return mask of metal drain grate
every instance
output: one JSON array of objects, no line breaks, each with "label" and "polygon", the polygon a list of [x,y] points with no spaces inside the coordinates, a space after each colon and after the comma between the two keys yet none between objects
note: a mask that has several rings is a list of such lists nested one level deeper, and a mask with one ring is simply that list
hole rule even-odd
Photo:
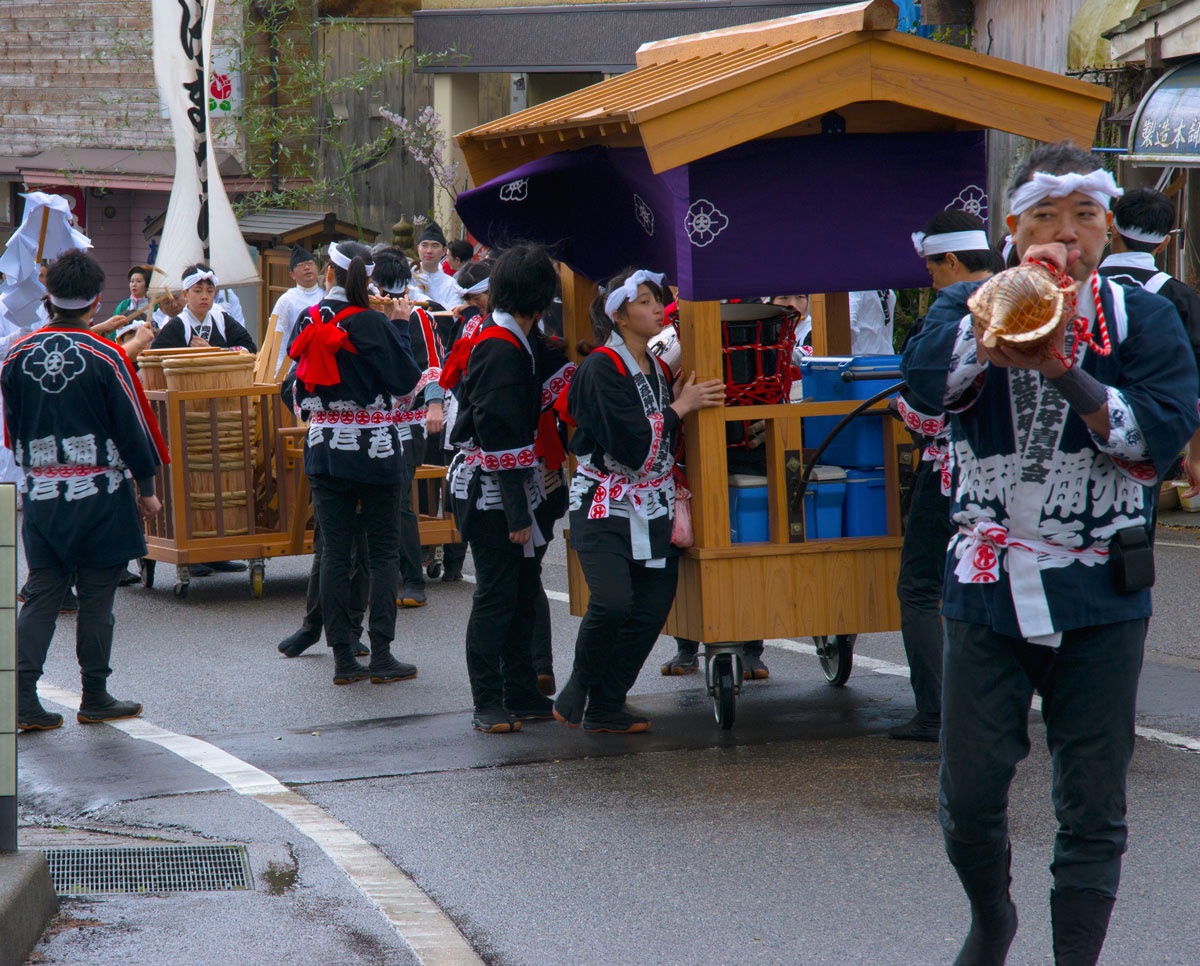
[{"label": "metal drain grate", "polygon": [[245,845],[202,845],[198,846],[174,846],[48,849],[44,851],[56,893],[65,897],[102,893],[155,893],[200,891],[253,890],[253,881]]}]

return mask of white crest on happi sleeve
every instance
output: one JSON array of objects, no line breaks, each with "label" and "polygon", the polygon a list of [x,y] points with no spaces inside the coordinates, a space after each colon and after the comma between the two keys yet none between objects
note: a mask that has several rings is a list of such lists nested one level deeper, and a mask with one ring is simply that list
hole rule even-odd
[{"label": "white crest on happi sleeve", "polygon": [[510,202],[518,202],[526,199],[528,192],[528,178],[521,178],[501,186],[499,194],[500,200]]},{"label": "white crest on happi sleeve", "polygon": [[705,247],[715,240],[717,236],[729,226],[731,220],[716,205],[705,199],[699,199],[689,207],[685,221],[685,229],[692,244],[696,247]]},{"label": "white crest on happi sleeve", "polygon": [[641,226],[648,236],[653,236],[654,232],[654,214],[651,208],[640,196],[635,193],[633,197],[635,216]]},{"label": "white crest on happi sleeve", "polygon": [[946,210],[960,210],[980,218],[983,222],[987,222],[989,205],[987,193],[983,188],[972,184],[963,188],[952,202],[948,205]]}]

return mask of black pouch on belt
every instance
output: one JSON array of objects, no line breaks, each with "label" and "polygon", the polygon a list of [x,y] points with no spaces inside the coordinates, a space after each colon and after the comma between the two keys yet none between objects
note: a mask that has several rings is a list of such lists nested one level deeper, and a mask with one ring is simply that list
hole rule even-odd
[{"label": "black pouch on belt", "polygon": [[1119,593],[1130,593],[1152,587],[1155,581],[1155,572],[1153,550],[1147,530],[1141,526],[1134,526],[1115,532],[1109,548],[1114,589]]}]

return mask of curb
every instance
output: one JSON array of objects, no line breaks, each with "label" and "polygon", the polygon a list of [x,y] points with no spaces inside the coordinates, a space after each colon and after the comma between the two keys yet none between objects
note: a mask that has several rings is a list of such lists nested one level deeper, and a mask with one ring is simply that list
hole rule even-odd
[{"label": "curb", "polygon": [[20,966],[37,944],[45,927],[56,913],[59,907],[44,855],[39,851],[0,852],[0,936],[4,936],[4,942],[0,944],[0,966]]}]

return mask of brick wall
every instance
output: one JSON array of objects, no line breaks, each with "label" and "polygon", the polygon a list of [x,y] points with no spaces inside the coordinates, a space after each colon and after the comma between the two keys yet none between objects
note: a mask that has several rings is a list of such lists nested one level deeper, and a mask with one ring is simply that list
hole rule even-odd
[{"label": "brick wall", "polygon": [[[26,2],[0,2],[0,37],[4,38],[0,77],[0,153],[23,155],[62,146],[134,149],[143,148],[163,149],[171,146],[169,128],[160,111],[153,70],[150,0],[45,0]],[[230,25],[236,10],[235,0],[223,0],[218,15],[218,29]]]}]

